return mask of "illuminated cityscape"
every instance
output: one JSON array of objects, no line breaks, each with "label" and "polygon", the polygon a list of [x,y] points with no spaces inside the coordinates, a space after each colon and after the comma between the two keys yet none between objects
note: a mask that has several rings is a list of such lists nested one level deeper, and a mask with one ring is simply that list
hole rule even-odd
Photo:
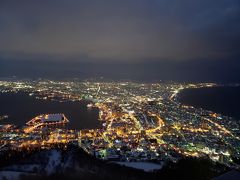
[{"label": "illuminated cityscape", "polygon": [[[61,102],[68,101],[72,101],[91,100],[87,107],[89,109],[95,108],[99,109],[99,120],[103,127],[99,129],[69,129],[64,127],[70,120],[63,114],[43,114],[33,118],[20,127],[18,127],[13,124],[0,125],[0,152],[6,152],[10,150],[24,151],[33,149],[37,147],[44,149],[50,149],[54,146],[60,144],[74,144],[80,147],[89,154],[99,159],[110,161],[133,162],[149,162],[153,160],[159,163],[166,162],[176,162],[185,157],[205,157],[230,167],[239,168],[239,164],[233,161],[240,157],[240,142],[239,121],[232,120],[232,118],[210,111],[181,104],[178,100],[178,93],[182,90],[189,88],[216,87],[221,85],[213,83],[196,83],[192,84],[186,83],[155,83],[149,84],[130,82],[101,82],[85,81],[81,82],[65,81],[67,82],[44,80],[36,81],[0,81],[0,93],[12,93],[23,92],[38,99],[48,100]],[[1,119],[8,118],[8,115],[2,115]]]},{"label": "illuminated cityscape", "polygon": [[67,179],[132,180],[174,180],[178,179],[195,180],[240,180],[240,22],[240,0],[106,0],[102,1],[98,0],[85,1],[49,0],[34,1],[30,0],[0,0],[0,180],[55,180]]}]

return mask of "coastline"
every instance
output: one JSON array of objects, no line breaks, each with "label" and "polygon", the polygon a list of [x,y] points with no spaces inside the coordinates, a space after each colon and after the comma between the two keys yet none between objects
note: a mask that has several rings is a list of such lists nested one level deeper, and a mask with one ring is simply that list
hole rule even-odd
[{"label": "coastline", "polygon": [[[240,120],[240,114],[238,110],[235,105],[239,102],[238,100],[240,97],[240,93],[237,93],[239,92],[235,90],[235,88],[240,89],[240,85],[217,85],[219,86],[210,87],[190,88],[186,88],[182,89],[175,95],[174,100],[178,103],[179,103],[183,105],[193,106],[195,108],[201,108],[205,110],[211,111]],[[236,95],[236,99],[235,99],[231,97],[235,95]],[[232,90],[234,92],[229,92]],[[223,98],[218,98],[221,97]]]}]

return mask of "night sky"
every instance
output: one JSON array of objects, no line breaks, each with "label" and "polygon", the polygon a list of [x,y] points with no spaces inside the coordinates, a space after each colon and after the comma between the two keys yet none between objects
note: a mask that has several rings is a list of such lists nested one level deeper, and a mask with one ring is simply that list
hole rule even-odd
[{"label": "night sky", "polygon": [[240,0],[109,0],[53,0],[49,1],[15,0],[0,0],[0,77],[9,77],[15,75],[22,78],[77,78],[102,77],[113,79],[130,79],[142,81],[169,80],[182,81],[205,81],[240,82]]}]

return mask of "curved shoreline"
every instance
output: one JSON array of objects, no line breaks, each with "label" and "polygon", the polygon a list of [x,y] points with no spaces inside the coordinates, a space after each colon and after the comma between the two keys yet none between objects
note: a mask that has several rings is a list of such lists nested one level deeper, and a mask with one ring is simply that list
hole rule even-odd
[{"label": "curved shoreline", "polygon": [[66,128],[76,129],[95,128],[101,127],[101,123],[98,120],[98,112],[96,109],[88,110],[87,107],[87,102],[83,101],[79,102],[65,101],[67,102],[60,102],[48,100],[38,99],[34,96],[29,96],[27,93],[21,92],[17,93],[0,93],[1,102],[0,105],[1,113],[6,114],[10,116],[10,118],[6,119],[1,123],[6,124],[13,124],[19,126],[23,126],[32,118],[40,114],[57,113],[63,113],[67,116],[70,121],[66,126]]},{"label": "curved shoreline", "polygon": [[[238,103],[240,99],[240,91],[236,91],[238,89],[240,90],[240,86],[214,86],[216,87],[212,87],[190,88],[186,88],[181,90],[177,93],[175,97],[175,101],[181,104],[186,105],[192,106],[195,108],[201,108],[205,110],[211,111],[231,117],[235,118],[240,120],[240,113],[237,107],[238,107]],[[235,99],[233,98],[236,97]]]}]

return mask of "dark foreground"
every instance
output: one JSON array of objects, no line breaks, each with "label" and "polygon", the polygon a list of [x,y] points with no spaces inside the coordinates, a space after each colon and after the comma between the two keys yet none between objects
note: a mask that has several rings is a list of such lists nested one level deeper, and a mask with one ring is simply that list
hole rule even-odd
[{"label": "dark foreground", "polygon": [[[112,179],[116,180],[121,179],[135,179],[139,180],[144,179],[196,179],[211,179],[229,170],[228,168],[218,164],[214,164],[206,159],[199,159],[187,158],[180,160],[177,164],[169,163],[161,169],[150,173],[122,166],[108,162],[96,159],[93,157],[88,155],[81,149],[74,145],[70,145],[67,147],[59,145],[53,150],[43,150],[37,149],[29,151],[19,152],[14,151],[3,153],[0,156],[1,161],[0,164],[0,173],[5,172],[11,173],[18,172],[22,172],[20,179],[71,179]],[[7,177],[2,177],[3,179],[7,179]]]}]

